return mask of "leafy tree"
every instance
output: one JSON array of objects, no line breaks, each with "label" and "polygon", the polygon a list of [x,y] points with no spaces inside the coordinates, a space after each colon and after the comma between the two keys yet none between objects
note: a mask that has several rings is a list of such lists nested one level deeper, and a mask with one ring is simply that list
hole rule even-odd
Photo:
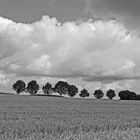
[{"label": "leafy tree", "polygon": [[71,97],[73,97],[77,94],[75,93],[78,93],[78,88],[74,85],[69,85],[68,91],[68,95]]},{"label": "leafy tree", "polygon": [[42,90],[45,95],[49,95],[52,94],[53,90],[53,87],[52,86],[49,82],[47,83],[44,85],[43,84]]},{"label": "leafy tree", "polygon": [[83,89],[79,95],[81,97],[89,97],[89,92],[87,91],[89,90]]},{"label": "leafy tree", "polygon": [[15,81],[17,82],[13,84],[12,87],[17,93],[18,95],[26,90],[26,85],[24,81],[20,80],[17,80],[19,81]]},{"label": "leafy tree", "polygon": [[136,100],[140,100],[140,95],[137,95]]},{"label": "leafy tree", "polygon": [[39,90],[39,86],[35,80],[33,80],[29,82],[26,89],[26,92],[30,93],[31,95],[35,95],[38,91]]},{"label": "leafy tree", "polygon": [[67,94],[68,94],[69,84],[67,82],[63,81],[58,81],[55,86],[54,88],[54,92],[58,92],[61,96]]},{"label": "leafy tree", "polygon": [[114,90],[111,89],[107,91],[106,96],[110,99],[112,100],[116,95]]},{"label": "leafy tree", "polygon": [[118,94],[118,95],[120,98],[120,100],[136,100],[137,98],[137,94],[134,92],[132,92],[128,90],[122,90],[124,91],[120,91]]},{"label": "leafy tree", "polygon": [[96,99],[101,99],[104,95],[103,91],[99,89],[97,90],[95,90],[94,95]]}]

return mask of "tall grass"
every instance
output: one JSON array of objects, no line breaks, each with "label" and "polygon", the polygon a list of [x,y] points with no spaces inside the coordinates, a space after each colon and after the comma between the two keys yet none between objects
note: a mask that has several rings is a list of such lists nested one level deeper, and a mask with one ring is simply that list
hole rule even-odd
[{"label": "tall grass", "polygon": [[140,140],[140,102],[136,101],[117,101],[103,100],[75,99],[52,97],[41,97],[23,96],[1,95],[0,98],[0,140]]}]

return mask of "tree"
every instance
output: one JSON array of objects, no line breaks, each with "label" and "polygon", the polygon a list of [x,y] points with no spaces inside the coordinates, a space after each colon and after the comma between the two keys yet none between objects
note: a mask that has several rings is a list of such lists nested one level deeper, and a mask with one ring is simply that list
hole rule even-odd
[{"label": "tree", "polygon": [[39,86],[35,80],[33,80],[29,82],[26,89],[26,92],[30,93],[31,95],[35,95],[38,91],[39,90]]},{"label": "tree", "polygon": [[137,95],[136,100],[140,100],[140,95]]},{"label": "tree", "polygon": [[83,89],[79,95],[81,97],[89,97],[89,92],[87,91],[89,90]]},{"label": "tree", "polygon": [[63,81],[58,81],[55,86],[54,88],[54,92],[58,92],[61,96],[67,94],[68,94],[69,84],[67,82]]},{"label": "tree", "polygon": [[112,100],[116,95],[114,90],[111,89],[107,91],[106,96],[110,99]]},{"label": "tree", "polygon": [[52,94],[53,90],[53,87],[52,86],[49,82],[47,83],[44,85],[43,84],[42,90],[45,95],[49,95]]},{"label": "tree", "polygon": [[118,95],[120,98],[120,100],[136,100],[137,98],[137,94],[134,92],[133,92],[126,90],[122,90],[124,91],[120,91],[118,94]]},{"label": "tree", "polygon": [[101,99],[104,95],[103,91],[99,89],[97,90],[95,90],[94,95],[96,99]]},{"label": "tree", "polygon": [[69,85],[68,90],[68,94],[70,97],[74,97],[76,94],[77,92],[78,94],[78,88],[74,85]]},{"label": "tree", "polygon": [[24,81],[20,80],[17,80],[19,81],[15,81],[17,82],[13,84],[12,87],[17,93],[18,95],[26,90],[26,85]]}]

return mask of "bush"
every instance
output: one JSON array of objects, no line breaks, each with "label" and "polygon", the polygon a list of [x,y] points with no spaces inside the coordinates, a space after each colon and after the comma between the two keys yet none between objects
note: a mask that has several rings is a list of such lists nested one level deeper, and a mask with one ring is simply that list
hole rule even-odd
[{"label": "bush", "polygon": [[120,91],[118,94],[118,95],[120,98],[120,100],[136,100],[137,98],[137,94],[134,92],[129,91],[127,90],[123,90],[125,91]]}]

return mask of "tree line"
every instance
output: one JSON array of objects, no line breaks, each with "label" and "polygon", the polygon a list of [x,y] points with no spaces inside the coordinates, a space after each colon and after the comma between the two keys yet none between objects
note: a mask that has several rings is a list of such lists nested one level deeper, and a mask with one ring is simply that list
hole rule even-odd
[{"label": "tree line", "polygon": [[[52,95],[53,93],[57,93],[61,96],[66,95],[70,95],[68,96],[73,97],[77,95],[78,93],[78,88],[74,85],[72,83],[72,85],[65,81],[59,81],[55,84],[54,88],[51,83],[47,82],[46,84],[41,87],[43,88],[41,88],[44,95]],[[36,95],[39,89],[39,85],[36,80],[34,80],[30,81],[26,86],[26,83],[22,80],[17,80],[12,86],[13,90],[15,90],[18,95],[23,92],[26,92],[30,94],[31,95]],[[134,92],[127,90],[123,90],[118,93],[118,95],[120,98],[120,100],[140,100],[140,95],[139,95]],[[93,94],[96,99],[101,99],[103,98],[105,94],[104,93],[101,89],[96,89]],[[113,89],[109,89],[106,93],[106,95],[108,98],[108,99],[112,100],[116,95],[115,91]],[[84,98],[85,97],[89,97],[90,95],[89,91],[85,88],[81,90],[79,96]]]}]

